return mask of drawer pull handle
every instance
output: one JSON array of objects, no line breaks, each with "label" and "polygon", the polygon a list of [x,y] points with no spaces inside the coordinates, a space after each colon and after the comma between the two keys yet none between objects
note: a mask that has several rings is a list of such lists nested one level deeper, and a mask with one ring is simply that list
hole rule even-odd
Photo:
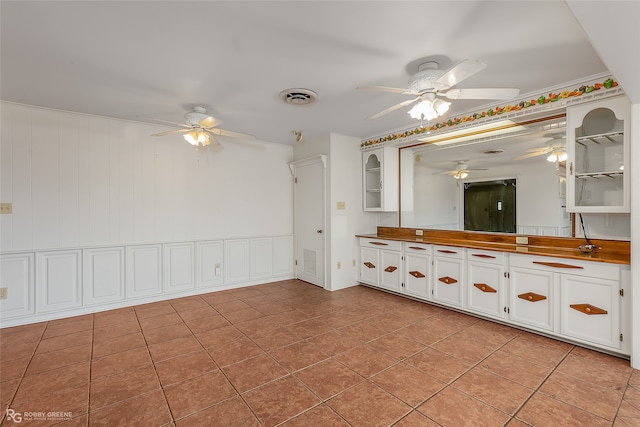
[{"label": "drawer pull handle", "polygon": [[598,315],[607,314],[609,313],[605,310],[590,304],[573,304],[569,306],[573,309],[583,313],[587,315]]},{"label": "drawer pull handle", "polygon": [[486,284],[482,283],[474,283],[474,287],[475,287],[481,291],[487,293],[495,293],[498,291],[497,290]]},{"label": "drawer pull handle", "polygon": [[489,255],[483,254],[472,254],[472,256],[481,258],[494,259],[497,257]]},{"label": "drawer pull handle", "polygon": [[410,246],[409,249],[418,250],[422,250],[422,251],[426,250],[426,248],[418,247],[414,246]]},{"label": "drawer pull handle", "polygon": [[375,265],[370,262],[364,262],[364,265],[369,268],[371,269],[376,267],[375,266]]},{"label": "drawer pull handle", "polygon": [[453,284],[457,283],[457,280],[448,276],[445,276],[438,279],[438,280],[446,284]]},{"label": "drawer pull handle", "polygon": [[530,292],[518,295],[518,298],[531,302],[536,302],[544,300],[548,299],[547,298],[546,296],[538,294],[531,292]]},{"label": "drawer pull handle", "polygon": [[389,244],[387,243],[379,242],[375,242],[371,241],[373,242],[368,242],[371,244],[381,246],[386,246]]},{"label": "drawer pull handle", "polygon": [[549,262],[533,261],[534,264],[542,265],[555,268],[565,268],[578,269],[582,269],[585,267],[566,264],[553,262]]},{"label": "drawer pull handle", "polygon": [[396,269],[397,271],[397,267],[395,266],[389,266],[383,271],[391,273],[395,271]]},{"label": "drawer pull handle", "polygon": [[422,278],[427,277],[424,274],[419,271],[410,271],[409,274],[415,278]]},{"label": "drawer pull handle", "polygon": [[446,250],[440,250],[439,248],[438,252],[448,254],[457,254],[457,252],[456,251]]}]

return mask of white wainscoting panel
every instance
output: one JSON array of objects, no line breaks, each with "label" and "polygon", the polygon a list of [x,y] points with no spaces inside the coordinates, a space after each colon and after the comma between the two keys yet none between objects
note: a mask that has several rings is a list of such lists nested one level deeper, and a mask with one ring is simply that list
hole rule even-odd
[{"label": "white wainscoting panel", "polygon": [[126,250],[127,259],[126,268],[126,290],[127,298],[135,298],[159,294],[162,292],[162,246],[159,244],[128,246]]},{"label": "white wainscoting panel", "polygon": [[272,272],[274,276],[288,275],[293,274],[293,236],[278,236],[273,238],[273,268]]},{"label": "white wainscoting panel", "polygon": [[71,309],[82,306],[82,250],[62,250],[58,251],[38,252],[36,256],[36,308],[39,313]]},{"label": "white wainscoting panel", "polygon": [[29,315],[34,313],[34,253],[23,253],[17,254],[2,255],[0,258],[0,286],[7,289],[7,300],[0,300],[0,319]]},{"label": "white wainscoting panel", "polygon": [[124,247],[109,247],[107,248],[94,248],[84,249],[83,253],[84,273],[83,277],[84,291],[84,301],[86,305],[105,303],[125,300],[125,251]]},{"label": "white wainscoting panel", "polygon": [[235,240],[226,240],[224,244],[224,258],[225,272],[224,270],[225,283],[236,283],[242,281],[250,280],[250,265],[251,261],[250,250],[251,248],[249,239],[237,239]]},{"label": "white wainscoting panel", "polygon": [[196,287],[205,287],[221,285],[224,279],[223,272],[223,241],[208,241],[204,242],[196,242],[195,246],[196,250],[195,268],[196,276]]},{"label": "white wainscoting panel", "polygon": [[163,249],[164,257],[164,281],[165,291],[169,292],[190,289],[194,287],[194,245],[192,241],[185,243],[171,243],[165,244]]},{"label": "white wainscoting panel", "polygon": [[273,239],[269,237],[270,238],[255,238],[251,240],[251,279],[262,278],[272,276],[273,264]]}]

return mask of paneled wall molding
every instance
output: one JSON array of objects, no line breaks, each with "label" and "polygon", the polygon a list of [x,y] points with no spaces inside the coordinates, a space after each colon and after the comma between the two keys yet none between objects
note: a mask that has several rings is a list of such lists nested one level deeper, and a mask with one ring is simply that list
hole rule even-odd
[{"label": "paneled wall molding", "polygon": [[146,303],[248,286],[293,278],[293,234],[224,239],[70,248],[39,251],[20,251],[0,254],[0,286],[8,288],[8,298],[0,301],[0,328],[74,316]]}]

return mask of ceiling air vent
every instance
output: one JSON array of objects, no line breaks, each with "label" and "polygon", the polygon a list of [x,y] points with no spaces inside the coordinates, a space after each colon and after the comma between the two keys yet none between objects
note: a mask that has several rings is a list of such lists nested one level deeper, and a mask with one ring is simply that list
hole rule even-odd
[{"label": "ceiling air vent", "polygon": [[313,91],[306,89],[293,88],[291,89],[287,89],[280,92],[280,98],[287,103],[293,105],[307,105],[312,103],[317,100],[317,94]]}]

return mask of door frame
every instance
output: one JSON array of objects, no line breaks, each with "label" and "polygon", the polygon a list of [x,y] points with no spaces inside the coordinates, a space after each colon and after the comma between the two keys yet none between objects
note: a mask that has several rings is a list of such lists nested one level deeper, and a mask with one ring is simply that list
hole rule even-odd
[{"label": "door frame", "polygon": [[298,267],[297,262],[299,242],[298,240],[300,235],[299,230],[304,223],[304,218],[300,218],[298,214],[298,202],[297,189],[295,181],[296,177],[296,168],[311,165],[318,163],[322,163],[322,228],[322,245],[323,265],[321,266],[323,275],[323,282],[320,287],[326,289],[329,282],[327,271],[327,229],[326,200],[327,184],[326,179],[327,159],[327,155],[322,154],[309,157],[299,160],[293,161],[288,163],[293,179],[293,206],[294,210],[293,214],[294,228],[294,277],[298,279]]}]

